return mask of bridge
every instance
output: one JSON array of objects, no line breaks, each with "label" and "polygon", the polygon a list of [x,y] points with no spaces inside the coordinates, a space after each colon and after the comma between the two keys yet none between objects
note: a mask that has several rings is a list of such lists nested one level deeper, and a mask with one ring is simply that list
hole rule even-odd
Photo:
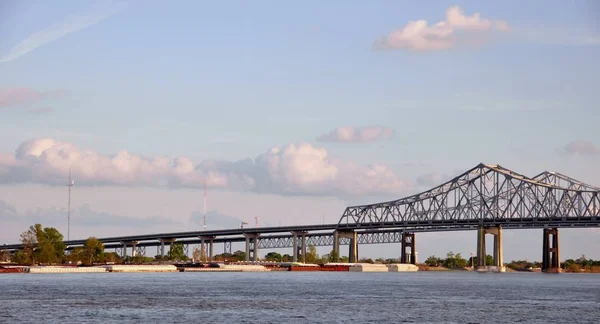
[{"label": "bridge", "polygon": [[[485,268],[486,244],[486,234],[493,235],[494,267],[503,268],[502,229],[513,229],[534,228],[543,229],[542,270],[550,272],[560,271],[558,228],[600,227],[600,188],[585,183],[556,172],[543,172],[531,178],[498,165],[481,163],[435,188],[401,199],[378,203],[347,207],[337,224],[307,225],[164,233],[104,238],[99,239],[108,247],[121,248],[124,256],[130,245],[133,255],[137,252],[145,253],[145,247],[156,246],[160,254],[164,256],[164,247],[177,241],[187,244],[200,244],[202,250],[212,260],[214,243],[224,243],[226,253],[232,242],[246,242],[246,260],[257,260],[259,249],[293,247],[294,261],[298,261],[298,254],[305,255],[307,243],[317,246],[330,245],[339,256],[340,245],[349,245],[349,262],[358,261],[358,244],[401,243],[401,263],[416,263],[416,232],[477,230],[477,268]],[[65,241],[69,249],[83,245],[84,240]],[[20,248],[21,244],[3,245],[6,250],[13,251]]]}]

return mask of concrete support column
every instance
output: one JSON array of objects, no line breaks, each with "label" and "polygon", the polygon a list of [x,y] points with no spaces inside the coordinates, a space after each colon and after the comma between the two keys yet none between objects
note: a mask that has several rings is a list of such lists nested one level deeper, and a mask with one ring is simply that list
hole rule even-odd
[{"label": "concrete support column", "polygon": [[298,238],[296,234],[294,232],[292,237],[293,243],[293,257],[292,261],[294,262],[298,262]]},{"label": "concrete support column", "polygon": [[164,238],[160,238],[158,239],[161,244],[160,247],[160,255],[162,259],[165,255],[165,243],[168,243],[170,247],[176,240],[175,238],[170,238],[166,239]]},{"label": "concrete support column", "polygon": [[[260,235],[259,233],[245,233],[246,239],[246,261],[250,261],[252,258],[252,261],[258,261],[258,242]],[[252,257],[250,257],[250,253],[252,253]]]},{"label": "concrete support column", "polygon": [[502,236],[502,229],[501,225],[488,227],[482,226],[478,227],[477,248],[477,265],[478,269],[488,269],[486,263],[486,240],[485,235],[490,234],[494,235],[493,248],[493,265],[499,273],[504,271],[503,259]]},{"label": "concrete support column", "polygon": [[[559,243],[558,228],[545,228],[543,231],[543,237],[542,268],[542,272],[546,272],[557,273],[561,272],[560,262]],[[550,241],[550,235],[552,235],[552,241]]]},{"label": "concrete support column", "polygon": [[203,262],[210,261],[212,261],[213,257],[213,242],[215,238],[214,236],[199,236],[199,237],[201,241],[201,258]]},{"label": "concrete support column", "polygon": [[340,238],[346,238],[350,239],[349,252],[349,262],[354,263],[358,262],[358,244],[357,233],[353,230],[336,230],[334,233],[334,251],[336,251],[339,257]]},{"label": "concrete support column", "polygon": [[[401,246],[401,258],[400,263],[408,264],[406,263],[416,264],[417,260],[416,255],[416,243],[415,239],[416,237],[414,233],[402,233]],[[410,254],[407,254],[406,249],[410,247]]]},{"label": "concrete support column", "polygon": [[136,247],[139,242],[135,241],[121,241],[121,243],[123,246],[123,257],[126,257],[127,255],[127,247],[130,246],[132,247],[132,257],[135,257],[136,255]]},{"label": "concrete support column", "polygon": [[335,261],[338,262],[339,262],[339,258],[340,244],[338,231],[336,229],[333,234],[334,237],[333,242],[333,250],[334,252],[337,256]]},{"label": "concrete support column", "polygon": [[302,262],[305,263],[306,263],[307,246],[306,243],[306,233],[303,233],[302,236],[301,249],[302,247]]},{"label": "concrete support column", "polygon": [[349,263],[354,263],[358,262],[358,244],[357,233],[353,231],[352,231],[350,235],[349,259]]},{"label": "concrete support column", "polygon": [[[307,250],[306,241],[306,235],[309,233],[305,231],[292,231],[293,239],[293,262],[298,262],[299,256],[300,253],[302,257],[302,262],[305,263],[306,261],[306,254]],[[298,241],[299,240],[299,238],[301,240],[299,245]]]},{"label": "concrete support column", "polygon": [[477,267],[485,267],[486,265],[485,260],[486,262],[486,251],[485,236],[486,232],[485,227],[481,226],[478,228],[477,245]]}]

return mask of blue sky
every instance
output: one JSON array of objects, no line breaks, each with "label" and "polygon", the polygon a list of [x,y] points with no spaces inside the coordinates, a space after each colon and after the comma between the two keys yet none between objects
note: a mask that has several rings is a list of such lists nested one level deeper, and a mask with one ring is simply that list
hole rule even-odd
[{"label": "blue sky", "polygon": [[[109,206],[96,197],[99,191],[110,197],[113,187],[122,195],[149,197],[200,195],[201,181],[208,170],[214,170],[214,212],[249,220],[256,215],[227,207],[227,199],[249,199],[247,204],[304,206],[304,216],[284,217],[279,209],[256,206],[255,212],[274,224],[320,221],[322,212],[335,222],[346,204],[402,196],[424,188],[413,184],[419,176],[453,175],[480,162],[497,163],[530,176],[549,168],[600,186],[596,165],[600,161],[599,116],[596,93],[600,51],[599,5],[591,1],[538,1],[518,2],[442,1],[419,3],[404,1],[343,1],[284,3],[266,2],[206,2],[182,1],[168,5],[160,1],[85,2],[5,1],[0,5],[0,139],[0,174],[22,143],[30,153],[55,147],[56,156],[26,167],[37,171],[27,178],[4,180],[0,192],[37,192],[42,196],[52,196],[65,176],[65,164],[72,164],[77,184],[86,187],[74,206],[89,205],[95,212],[127,217],[179,217],[186,220],[201,208],[201,199],[183,207],[182,197],[163,198],[176,209],[156,215],[141,200],[108,198]],[[426,20],[431,34],[451,30],[457,38],[434,37],[445,49],[433,49],[433,37],[418,51],[414,35],[398,34],[410,21]],[[379,132],[393,131],[393,136],[374,135],[369,141],[317,141],[318,137],[341,127]],[[13,193],[4,201],[32,220],[27,210],[65,207],[60,200],[39,197],[29,200]],[[149,165],[141,176],[131,170],[138,157],[184,157],[198,166],[198,172],[187,171],[187,160],[176,163],[180,171],[164,170],[162,161]],[[446,10],[458,5],[467,18],[478,12],[479,21],[436,29],[430,26],[446,19]],[[221,165],[216,172],[206,161],[239,161],[249,158],[267,162],[242,173],[241,166]],[[17,239],[20,228],[0,232],[0,242]],[[157,184],[167,172],[173,184],[167,189]],[[96,153],[84,163],[79,158],[87,149]],[[432,245],[421,245],[425,252],[443,254]],[[95,228],[82,226],[79,235],[91,235]],[[118,160],[112,158],[121,150],[129,152]],[[385,38],[387,50],[375,46]],[[373,164],[386,165],[386,170],[370,168]],[[353,193],[353,180],[363,189]],[[385,187],[374,178],[386,178]],[[537,256],[537,249],[525,252]],[[278,146],[282,152],[268,151]]]}]

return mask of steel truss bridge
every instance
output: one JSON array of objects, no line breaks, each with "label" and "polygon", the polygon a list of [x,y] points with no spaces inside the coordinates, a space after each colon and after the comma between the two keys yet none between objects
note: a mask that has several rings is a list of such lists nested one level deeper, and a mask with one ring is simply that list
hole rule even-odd
[{"label": "steel truss bridge", "polygon": [[[404,244],[402,236],[406,233],[440,231],[474,230],[491,227],[506,228],[537,228],[552,229],[568,227],[600,227],[600,188],[574,179],[560,173],[545,171],[531,178],[500,166],[481,163],[467,171],[434,188],[405,198],[384,202],[347,207],[337,224],[307,225],[166,233],[100,238],[106,247],[129,246],[140,248],[169,245],[176,240],[185,244],[211,244],[218,243],[246,242],[246,250],[255,254],[258,249],[297,247],[299,238],[303,241],[302,245],[311,244],[318,246],[334,246],[334,250],[340,245],[348,244],[356,251],[356,244],[395,243],[400,242]],[[65,242],[71,248],[83,245],[84,239]],[[10,244],[0,248],[12,251],[20,248],[21,244]]]}]

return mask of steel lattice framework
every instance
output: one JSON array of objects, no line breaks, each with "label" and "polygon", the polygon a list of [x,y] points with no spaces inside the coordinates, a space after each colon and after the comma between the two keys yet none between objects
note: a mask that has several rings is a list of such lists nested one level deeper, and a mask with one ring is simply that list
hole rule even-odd
[{"label": "steel lattice framework", "polygon": [[600,187],[593,186],[582,182],[560,173],[548,171],[545,171],[532,178],[533,179],[560,187],[575,190],[600,191]]},{"label": "steel lattice framework", "polygon": [[501,225],[505,224],[521,226],[539,225],[566,226],[581,224],[598,223],[600,211],[600,189],[582,183],[562,175],[557,178],[570,180],[572,184],[562,188],[560,183],[553,183],[557,173],[541,173],[536,180],[497,165],[481,164],[439,186],[427,191],[408,197],[392,201],[351,207],[347,207],[338,224],[340,228],[380,227],[420,225],[433,226],[437,224]]},{"label": "steel lattice framework", "polygon": [[[396,243],[401,243],[402,235],[403,230],[396,230],[394,231],[362,232],[357,234],[358,244],[373,244]],[[258,247],[261,249],[266,249],[289,248],[293,247],[293,237],[269,237],[267,236],[258,238]],[[334,235],[330,233],[323,233],[319,234],[311,234],[306,236],[306,246],[312,245],[317,246],[333,246],[334,242]],[[340,245],[350,245],[350,238],[339,238]],[[298,245],[300,247],[301,237],[298,237]]]}]

